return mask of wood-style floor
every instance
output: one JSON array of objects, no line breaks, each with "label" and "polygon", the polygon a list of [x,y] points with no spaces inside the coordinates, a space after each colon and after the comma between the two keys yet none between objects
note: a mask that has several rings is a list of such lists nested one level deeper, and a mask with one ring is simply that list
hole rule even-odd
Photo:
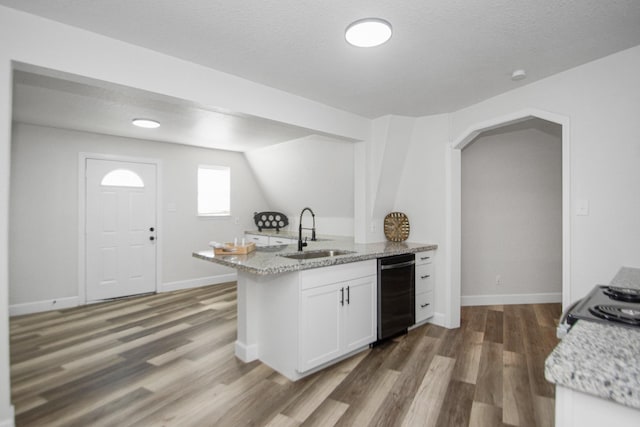
[{"label": "wood-style floor", "polygon": [[461,329],[450,330],[431,325],[420,326],[402,337],[363,352],[332,367],[293,383],[260,362],[245,364],[233,357],[236,328],[236,283],[147,296],[64,310],[11,318],[11,354],[12,396],[18,426],[229,426],[258,425],[281,426],[553,426],[554,388],[543,377],[544,359],[556,344],[555,323],[560,315],[560,304],[463,307]]}]

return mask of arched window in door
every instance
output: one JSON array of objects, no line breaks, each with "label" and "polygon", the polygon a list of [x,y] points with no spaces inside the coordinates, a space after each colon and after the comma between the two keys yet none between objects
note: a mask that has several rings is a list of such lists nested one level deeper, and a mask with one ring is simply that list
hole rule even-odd
[{"label": "arched window in door", "polygon": [[144,183],[140,176],[134,172],[130,170],[126,169],[115,169],[106,174],[103,178],[101,182],[101,186],[112,186],[127,187],[142,188],[144,187]]}]

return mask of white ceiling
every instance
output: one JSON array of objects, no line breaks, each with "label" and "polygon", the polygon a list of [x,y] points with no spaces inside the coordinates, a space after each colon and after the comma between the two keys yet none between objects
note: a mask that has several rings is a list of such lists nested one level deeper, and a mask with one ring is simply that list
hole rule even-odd
[{"label": "white ceiling", "polygon": [[[95,32],[214,68],[371,118],[389,114],[420,116],[452,111],[547,76],[640,43],[640,0],[404,0],[400,2],[372,0],[277,0],[194,0],[179,2],[168,0],[74,0],[0,0],[1,4]],[[108,134],[238,151],[247,151],[312,135],[313,131],[234,112],[222,111],[134,89],[27,67],[15,73],[13,119],[22,122]],[[377,48],[359,49],[345,44],[343,31],[352,20],[372,16],[386,18],[395,27],[391,41]],[[137,129],[129,124],[132,117],[152,117],[162,122],[161,129]],[[509,78],[512,70],[526,68],[528,78],[516,83]]]},{"label": "white ceiling", "polygon": [[[640,44],[640,1],[636,0],[348,0],[194,0],[186,1],[164,0],[0,0],[1,4],[92,31],[211,67],[371,118],[389,114],[420,116],[453,111],[495,95],[600,57]],[[394,33],[390,42],[377,48],[359,49],[346,44],[343,37],[345,27],[354,20],[371,16],[380,17],[392,22]],[[517,83],[510,80],[511,71],[518,68],[527,69],[528,79]]]},{"label": "white ceiling", "polygon": [[[234,151],[249,151],[291,140],[303,138],[315,134],[310,130],[243,114],[226,111],[218,111],[200,106],[193,103],[132,88],[56,73],[52,77],[47,70],[40,70],[34,67],[22,67],[35,71],[16,70],[14,74],[13,119],[18,122],[134,138],[175,143]],[[162,124],[159,129],[142,129],[131,125],[132,118],[153,118]]]}]

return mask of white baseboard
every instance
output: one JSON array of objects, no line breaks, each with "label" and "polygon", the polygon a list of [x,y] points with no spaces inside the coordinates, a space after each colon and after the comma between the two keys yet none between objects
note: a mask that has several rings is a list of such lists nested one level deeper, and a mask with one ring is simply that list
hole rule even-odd
[{"label": "white baseboard", "polygon": [[428,321],[428,323],[443,327],[447,327],[445,323],[445,314],[436,312]]},{"label": "white baseboard", "polygon": [[162,284],[158,290],[158,292],[167,292],[186,289],[195,288],[208,285],[224,283],[238,280],[237,279],[237,273],[230,273],[221,275],[205,277],[180,281],[170,282]]},{"label": "white baseboard", "polygon": [[253,361],[258,359],[258,344],[247,345],[237,340],[235,342],[235,355],[241,360],[246,363]]},{"label": "white baseboard", "polygon": [[[10,305],[9,308],[9,312],[10,316],[16,316],[21,315],[68,308],[79,306],[79,298],[75,296],[73,297],[66,297],[40,301]],[[0,427],[2,427],[1,423]]]},{"label": "white baseboard", "polygon": [[562,293],[537,293],[535,294],[513,294],[491,295],[481,295],[461,296],[461,305],[465,306],[502,305],[521,304],[557,303],[562,302]]},{"label": "white baseboard", "polygon": [[3,414],[4,419],[0,419],[0,427],[15,427],[15,422],[14,407],[15,406],[11,405],[9,407],[8,414]]},{"label": "white baseboard", "polygon": [[414,325],[408,328],[408,330],[409,330],[422,326],[426,324],[432,324],[434,325],[443,327],[448,328],[445,324],[445,317],[443,313],[434,313],[434,315],[429,318],[417,323]]},{"label": "white baseboard", "polygon": [[[9,310],[10,316],[16,316],[75,307],[80,305],[79,297],[75,296],[39,301],[10,305]],[[157,292],[166,292],[184,289],[194,288],[209,285],[229,282],[237,280],[237,273],[227,274],[173,282],[162,284]],[[5,427],[3,426],[0,421],[0,427]]]}]

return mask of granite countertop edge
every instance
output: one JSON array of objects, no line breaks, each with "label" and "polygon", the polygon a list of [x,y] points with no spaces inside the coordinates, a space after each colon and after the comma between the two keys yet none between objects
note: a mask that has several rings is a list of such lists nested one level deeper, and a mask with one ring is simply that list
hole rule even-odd
[{"label": "granite countertop edge", "polygon": [[[548,381],[567,388],[599,397],[633,408],[640,409],[640,329],[621,326],[609,323],[603,323],[584,320],[578,320],[545,361],[545,377]],[[622,267],[609,285],[640,288],[640,269],[627,267]]]},{"label": "granite countertop edge", "polygon": [[272,275],[369,260],[381,257],[435,250],[438,245],[432,244],[387,242],[364,244],[355,244],[346,239],[338,240],[322,239],[322,242],[313,242],[304,251],[310,251],[324,249],[341,249],[355,252],[349,254],[331,257],[302,260],[297,260],[285,258],[279,255],[297,252],[296,245],[283,245],[260,248],[247,255],[213,255],[213,249],[194,252],[193,257],[212,262],[245,272],[258,275]]},{"label": "granite countertop edge", "polygon": [[545,378],[549,381],[561,386],[610,400],[634,408],[640,409],[640,368],[638,364],[640,345],[640,331],[622,327],[586,321],[578,321],[545,361]]}]

